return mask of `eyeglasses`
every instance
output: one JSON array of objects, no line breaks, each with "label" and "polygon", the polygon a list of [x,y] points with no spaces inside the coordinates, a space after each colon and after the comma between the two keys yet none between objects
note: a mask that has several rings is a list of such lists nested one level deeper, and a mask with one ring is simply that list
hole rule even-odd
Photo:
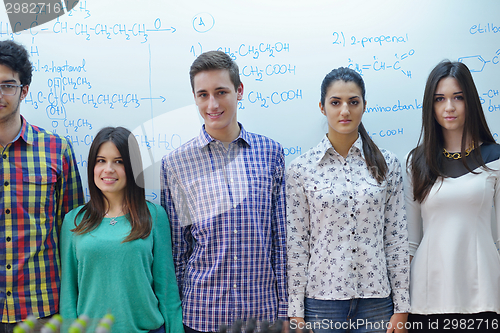
[{"label": "eyeglasses", "polygon": [[0,84],[0,93],[3,95],[7,95],[9,96],[14,95],[17,93],[17,89],[21,87],[23,87],[23,85],[4,84]]}]

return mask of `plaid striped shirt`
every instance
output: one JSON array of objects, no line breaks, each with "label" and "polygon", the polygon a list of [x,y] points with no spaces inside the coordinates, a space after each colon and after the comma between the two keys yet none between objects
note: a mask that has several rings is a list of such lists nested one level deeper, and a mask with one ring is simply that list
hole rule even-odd
[{"label": "plaid striped shirt", "polygon": [[59,298],[58,291],[60,280],[60,268],[58,244],[58,230],[62,223],[65,213],[85,202],[80,178],[71,146],[66,139],[29,124],[22,117],[22,125],[19,137],[3,148],[0,169],[1,190],[0,198],[0,321],[12,323],[22,321],[30,314],[42,318],[58,312]]},{"label": "plaid striped shirt", "polygon": [[231,324],[238,319],[246,320],[252,318],[274,322],[277,318],[286,319],[288,303],[286,287],[286,223],[284,185],[284,158],[282,146],[266,137],[246,132],[240,123],[241,131],[239,137],[230,144],[227,150],[222,143],[210,137],[203,127],[199,136],[193,139],[163,158],[161,174],[162,195],[161,200],[171,220],[174,262],[182,301],[184,323],[189,327],[199,331],[217,331],[221,324]]}]

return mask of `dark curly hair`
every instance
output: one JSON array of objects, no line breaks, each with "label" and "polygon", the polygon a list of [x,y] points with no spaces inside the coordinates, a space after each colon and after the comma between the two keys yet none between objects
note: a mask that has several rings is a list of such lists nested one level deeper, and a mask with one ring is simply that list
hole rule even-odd
[{"label": "dark curly hair", "polygon": [[29,59],[29,54],[25,47],[20,44],[10,40],[0,41],[0,64],[8,67],[18,74],[22,85],[26,86],[30,85],[32,77],[32,67],[31,63]]}]

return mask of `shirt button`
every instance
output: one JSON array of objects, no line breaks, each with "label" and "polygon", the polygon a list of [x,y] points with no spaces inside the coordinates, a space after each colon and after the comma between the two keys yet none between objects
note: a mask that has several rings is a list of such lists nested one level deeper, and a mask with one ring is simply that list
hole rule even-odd
[{"label": "shirt button", "polygon": [[4,186],[8,186],[9,184],[9,182],[7,181],[5,181]]},{"label": "shirt button", "polygon": [[3,154],[3,158],[6,159],[7,159],[7,154]]},{"label": "shirt button", "polygon": [[233,209],[234,207],[236,210],[237,206],[238,205],[233,205]]},{"label": "shirt button", "polygon": [[234,256],[234,260],[237,260],[238,259],[237,256]]},{"label": "shirt button", "polygon": [[351,197],[350,195],[349,199],[353,199],[352,195]]},{"label": "shirt button", "polygon": [[356,232],[352,231],[352,235],[355,235],[355,233]]},{"label": "shirt button", "polygon": [[232,179],[231,177],[230,182],[233,183],[234,181],[233,177]]},{"label": "shirt button", "polygon": [[356,268],[356,267],[354,267],[353,269],[355,272]]},{"label": "shirt button", "polygon": [[11,269],[11,265],[9,264],[7,264],[6,268],[9,269]]},{"label": "shirt button", "polygon": [[7,291],[6,295],[7,293],[7,296],[11,296],[11,291]]},{"label": "shirt button", "polygon": [[6,211],[6,214],[10,214],[10,209],[6,209],[5,213]]},{"label": "shirt button", "polygon": [[350,182],[350,179],[346,179],[347,182]]},{"label": "shirt button", "polygon": [[354,217],[354,214],[350,214],[351,217]]},{"label": "shirt button", "polygon": [[237,285],[235,284],[234,283],[233,288],[237,288]]},{"label": "shirt button", "polygon": [[354,249],[353,248],[352,253],[355,253],[356,251],[356,249]]},{"label": "shirt button", "polygon": [[236,230],[234,230],[234,234],[237,234],[238,231]]},{"label": "shirt button", "polygon": [[9,237],[6,237],[6,241],[9,242],[11,241],[11,237],[7,236]]}]

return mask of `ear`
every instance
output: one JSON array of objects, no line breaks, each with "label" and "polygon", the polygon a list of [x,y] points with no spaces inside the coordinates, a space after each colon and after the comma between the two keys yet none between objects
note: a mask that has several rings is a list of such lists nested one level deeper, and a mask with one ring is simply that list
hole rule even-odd
[{"label": "ear", "polygon": [[319,102],[319,107],[321,111],[321,113],[325,115],[326,117],[326,111],[325,111],[323,106],[321,102]]},{"label": "ear", "polygon": [[243,92],[244,90],[243,85],[241,82],[237,90],[237,100],[242,100],[243,96]]},{"label": "ear", "polygon": [[20,100],[22,100],[20,101],[25,100],[23,99],[27,96],[29,89],[29,85],[26,85],[21,88]]},{"label": "ear", "polygon": [[364,101],[363,114],[365,113],[366,109],[367,101]]}]

